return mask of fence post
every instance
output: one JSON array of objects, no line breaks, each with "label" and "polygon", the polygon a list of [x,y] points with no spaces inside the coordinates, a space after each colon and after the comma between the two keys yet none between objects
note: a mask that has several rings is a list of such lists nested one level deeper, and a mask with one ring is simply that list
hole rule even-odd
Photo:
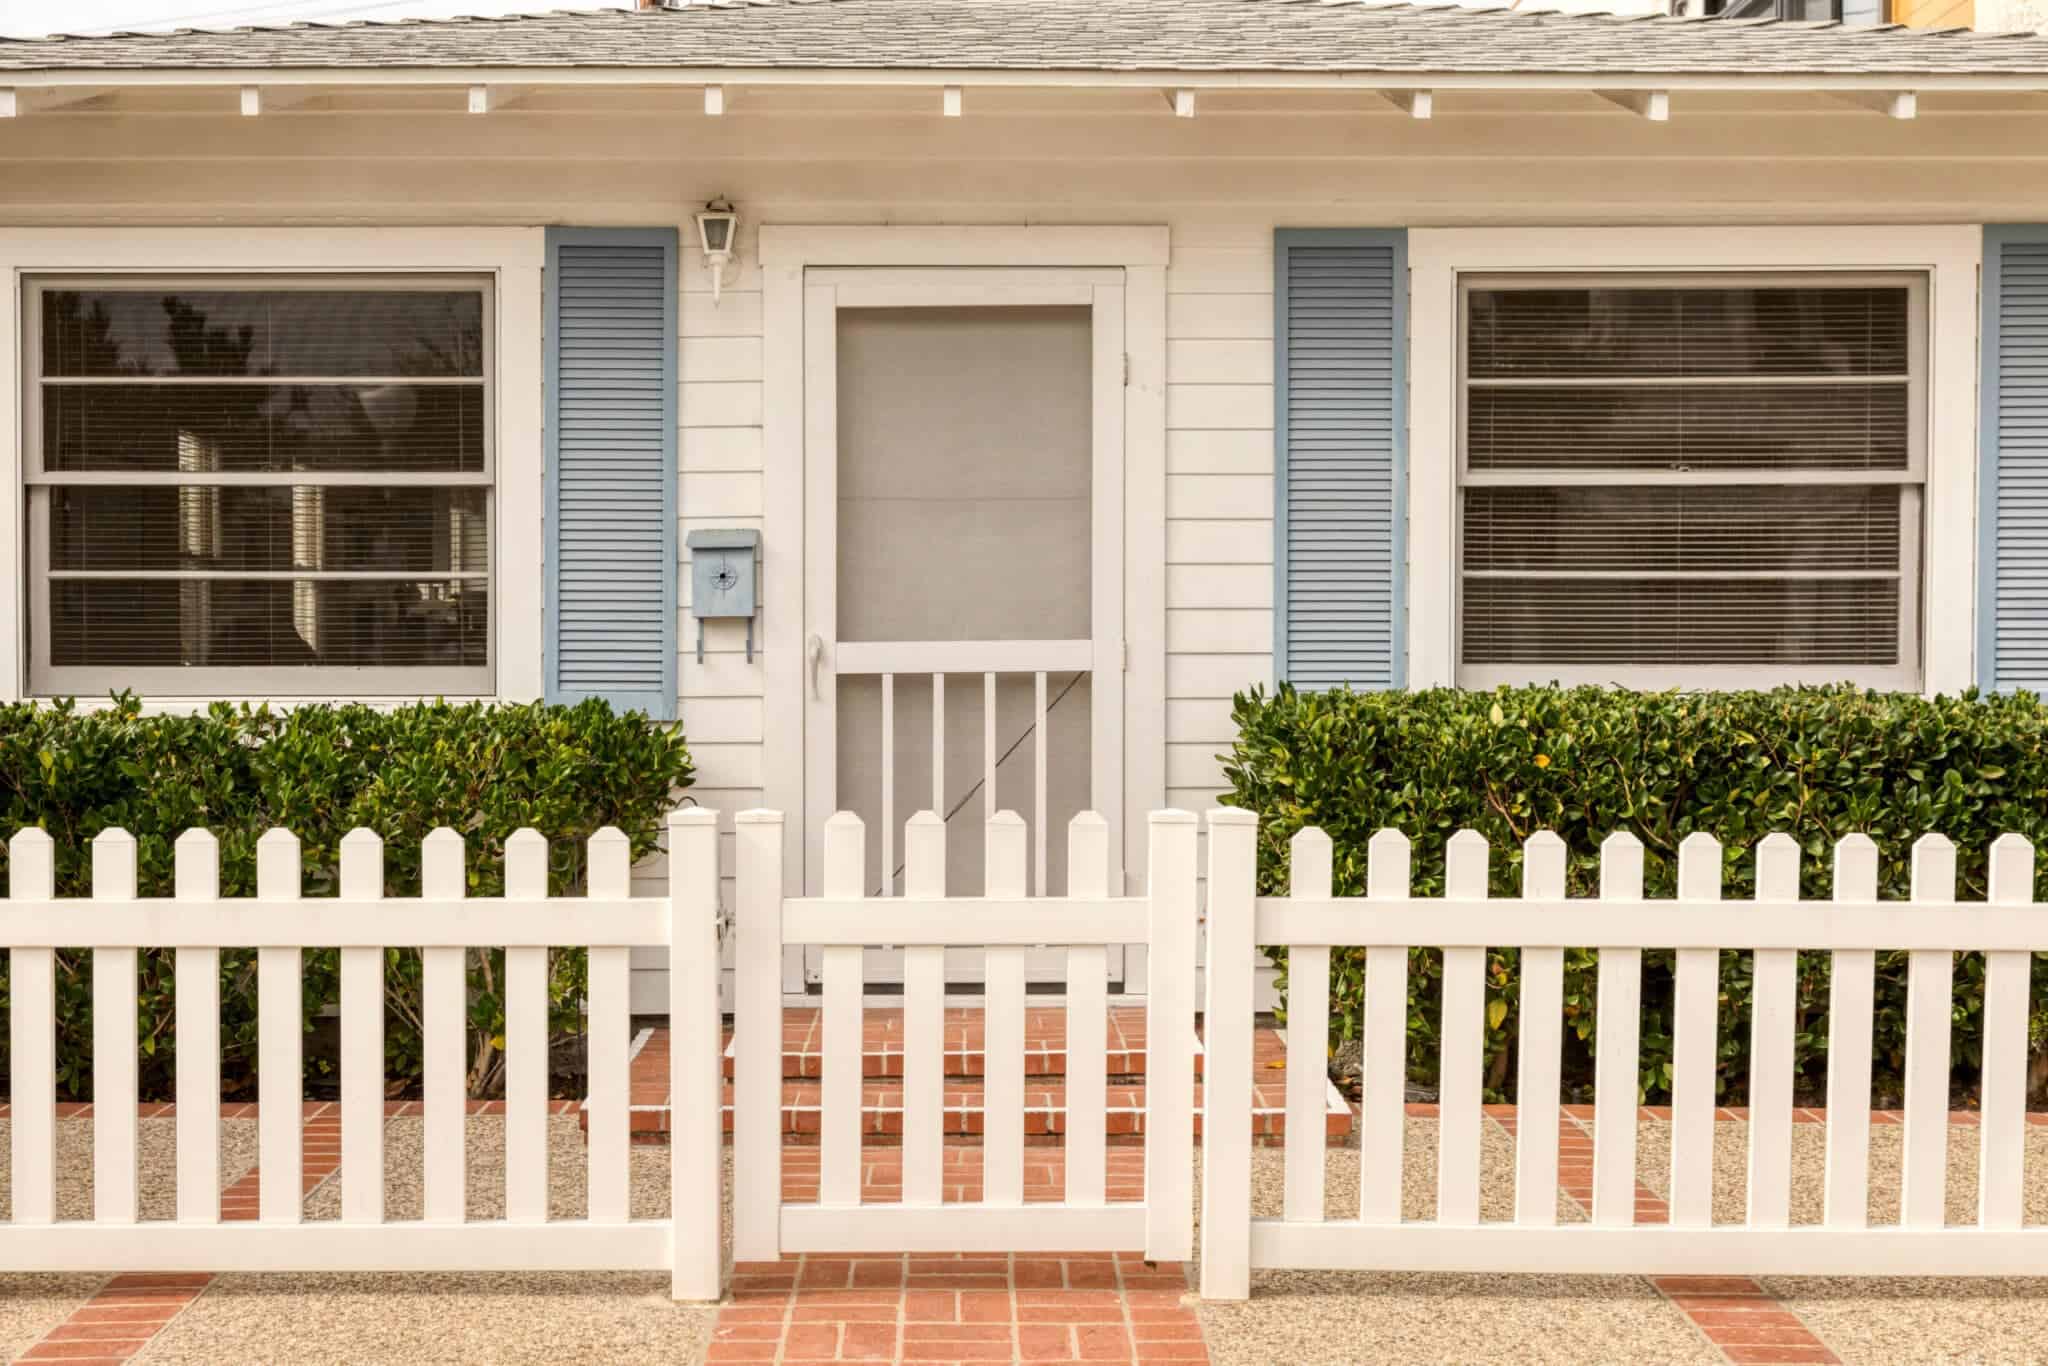
[{"label": "fence post", "polygon": [[781,1006],[783,814],[756,808],[736,815],[736,932],[734,1000],[733,1253],[736,1262],[774,1261],[780,1255],[782,1013]]},{"label": "fence post", "polygon": [[[340,950],[341,998],[341,1096],[342,1100],[341,1169],[343,1220],[375,1224],[383,1220],[384,1036],[384,950],[372,947],[345,947]],[[340,848],[340,891],[344,899],[375,900],[383,895],[383,840],[373,832],[358,827],[343,837]]]},{"label": "fence post", "polygon": [[[14,948],[10,955],[11,1133],[14,1223],[47,1224],[55,1221],[55,961],[53,949]],[[33,828],[18,831],[9,843],[10,878],[9,897],[17,902],[54,899],[54,846],[47,832]]]},{"label": "fence post", "polygon": [[1251,1200],[1251,1126],[1257,813],[1245,810],[1216,809],[1209,812],[1206,1002],[1203,1013],[1205,1046],[1201,1271],[1200,1292],[1206,1299],[1241,1300],[1249,1295]]},{"label": "fence post", "polygon": [[[547,1117],[548,1079],[548,1006],[549,948],[534,946],[508,946],[505,952],[504,996],[505,1140],[506,1221],[510,1223],[545,1223],[549,1205],[549,1163]],[[549,894],[549,841],[535,829],[521,828],[506,840],[505,895],[512,900],[544,900]]]},{"label": "fence post", "polygon": [[[629,1153],[630,1051],[630,948],[621,944],[588,945],[586,1024],[587,1072],[587,1217],[593,1222],[626,1222],[630,1216]],[[587,842],[586,891],[590,898],[625,899],[631,896],[631,845],[625,833],[609,825],[594,832]]]},{"label": "fence post", "polygon": [[1145,1252],[1147,1260],[1185,1262],[1193,1253],[1192,1162],[1195,939],[1197,928],[1196,885],[1196,816],[1171,808],[1150,814],[1148,838],[1149,912],[1149,986],[1147,1010],[1147,1093],[1145,1185],[1147,1230]]},{"label": "fence post", "polygon": [[[176,1203],[179,1222],[209,1224],[220,1221],[220,949],[216,947],[180,947],[175,951],[176,1099]],[[219,897],[218,842],[210,832],[194,828],[181,835],[175,843],[175,895],[181,901],[216,903]]]},{"label": "fence post", "polygon": [[[1986,953],[1980,1108],[1979,1224],[1984,1229],[2018,1230],[2022,1225],[2023,1161],[2026,1139],[2026,1083],[2031,955],[2021,950]],[[2033,900],[2034,856],[2026,838],[2008,832],[1991,845],[1988,898],[1993,905],[2028,906]]]},{"label": "fence post", "polygon": [[[258,947],[259,1218],[265,1223],[300,1223],[304,1202],[302,1132],[303,1082],[302,949],[296,943],[290,918],[279,918],[280,937],[288,943]],[[264,901],[298,901],[302,890],[301,844],[293,833],[272,828],[257,841],[257,891]]]},{"label": "fence post", "polygon": [[[1673,1031],[1670,1220],[1673,1226],[1705,1228],[1711,1224],[1719,980],[1719,955],[1716,949],[1679,949],[1676,954]],[[1678,914],[1696,916],[1712,915],[1701,906],[1719,901],[1722,881],[1722,850],[1716,838],[1697,831],[1680,842],[1678,873]]]},{"label": "fence post", "polygon": [[[139,1218],[138,1033],[138,952],[133,945],[93,948],[93,994],[94,1219],[103,1223],[133,1223]],[[123,830],[110,827],[92,841],[92,890],[96,901],[131,901],[137,896],[137,851],[135,837]]]},{"label": "fence post", "polygon": [[[1360,1218],[1368,1223],[1400,1224],[1404,1151],[1408,1004],[1408,947],[1374,942],[1367,946],[1365,1013],[1363,1036],[1363,1097],[1360,1116]],[[1410,847],[1407,837],[1395,829],[1377,831],[1368,842],[1368,898],[1374,902],[1405,901],[1411,892]],[[1315,1132],[1324,1134],[1319,1121]]]},{"label": "fence post", "polygon": [[[422,948],[424,1212],[428,1222],[460,1224],[466,1215],[467,988],[465,948],[440,946]],[[449,827],[439,827],[422,840],[422,897],[430,903],[429,915],[455,914],[466,893],[466,841]]]},{"label": "fence post", "polygon": [[[1907,1228],[1943,1228],[1947,1166],[1954,953],[1946,949],[1911,951],[1908,956],[1908,990],[1904,1076],[1904,1129],[1900,1225]],[[1911,872],[1911,897],[1916,906],[1954,901],[1957,854],[1953,843],[1939,834],[1925,834],[1914,843]]]},{"label": "fence post", "polygon": [[711,1301],[721,1296],[721,1209],[723,1178],[720,1154],[722,1126],[723,1056],[719,994],[718,869],[718,813],[701,808],[683,808],[669,812],[670,950],[672,1299]]},{"label": "fence post", "polygon": [[[1591,1221],[1602,1227],[1629,1227],[1635,1220],[1642,964],[1640,947],[1610,946],[1597,947],[1594,1159]],[[1644,895],[1644,851],[1639,839],[1627,831],[1611,833],[1601,845],[1599,894],[1604,902],[1638,903]]]}]

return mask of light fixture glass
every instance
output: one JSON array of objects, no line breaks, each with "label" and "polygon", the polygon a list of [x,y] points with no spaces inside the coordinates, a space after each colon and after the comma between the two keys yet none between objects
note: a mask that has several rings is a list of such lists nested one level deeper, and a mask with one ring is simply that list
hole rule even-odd
[{"label": "light fixture glass", "polygon": [[714,302],[719,298],[725,269],[732,259],[739,215],[729,202],[721,197],[711,200],[696,217],[700,243],[712,281]]}]

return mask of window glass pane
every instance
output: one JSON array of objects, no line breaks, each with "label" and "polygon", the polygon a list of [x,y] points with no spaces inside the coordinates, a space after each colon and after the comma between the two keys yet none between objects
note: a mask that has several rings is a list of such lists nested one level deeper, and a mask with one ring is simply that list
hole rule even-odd
[{"label": "window glass pane", "polygon": [[1610,580],[1466,577],[1462,626],[1463,659],[1466,664],[1527,664],[1532,681],[1544,681],[1543,666],[1630,665],[1887,666],[1899,664],[1899,582],[1895,580]]},{"label": "window glass pane", "polygon": [[1887,487],[1730,488],[1476,488],[1468,491],[1462,562],[1468,573],[1741,573],[1896,572],[1900,564],[1900,489]]},{"label": "window glass pane", "polygon": [[489,565],[486,491],[480,488],[382,487],[89,487],[59,487],[51,491],[51,567],[56,570],[277,571],[487,572]]},{"label": "window glass pane", "polygon": [[47,471],[255,472],[309,471],[478,472],[485,468],[485,391],[481,385],[139,385],[43,386],[43,462]]},{"label": "window glass pane", "polygon": [[1761,286],[1757,287],[1629,287],[1553,289],[1486,288],[1469,292],[1467,375],[1473,378],[1530,376],[1683,377],[1714,376],[1901,375],[1908,367],[1910,292],[1903,286],[1855,287]]},{"label": "window glass pane", "polygon": [[483,666],[488,658],[488,591],[481,581],[431,582],[357,581],[56,580],[49,583],[51,663],[56,666],[162,667],[169,666],[237,668]]},{"label": "window glass pane", "polygon": [[169,290],[147,287],[130,289],[46,290],[42,297],[43,374],[56,377],[209,376],[308,376],[434,377],[483,376],[483,310],[481,293],[474,290]]},{"label": "window glass pane", "polygon": [[1764,385],[1469,388],[1467,425],[1468,461],[1473,470],[1552,468],[1564,470],[1907,469],[1910,459],[1908,388],[1904,382],[1880,385]]}]

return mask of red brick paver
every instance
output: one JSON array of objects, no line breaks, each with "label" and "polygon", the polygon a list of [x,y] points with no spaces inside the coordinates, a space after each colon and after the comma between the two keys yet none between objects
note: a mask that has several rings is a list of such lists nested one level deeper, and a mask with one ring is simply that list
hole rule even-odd
[{"label": "red brick paver", "polygon": [[154,1273],[114,1275],[94,1296],[15,1360],[25,1363],[64,1362],[71,1366],[105,1366],[128,1361],[206,1290],[214,1278],[208,1273]]},{"label": "red brick paver", "polygon": [[1690,1320],[1704,1338],[1731,1363],[1814,1363],[1838,1366],[1839,1359],[1788,1307],[1767,1293],[1756,1280],[1739,1277],[1654,1277],[1651,1283]]},{"label": "red brick paver", "polygon": [[1207,1366],[1199,1319],[1186,1303],[1187,1275],[1179,1264],[1148,1264],[1135,1254],[1085,1253],[958,1255],[808,1256],[735,1266],[732,1303],[721,1310],[706,1359],[708,1366],[762,1362],[784,1366],[852,1362],[929,1363],[1071,1363],[1075,1366]]}]

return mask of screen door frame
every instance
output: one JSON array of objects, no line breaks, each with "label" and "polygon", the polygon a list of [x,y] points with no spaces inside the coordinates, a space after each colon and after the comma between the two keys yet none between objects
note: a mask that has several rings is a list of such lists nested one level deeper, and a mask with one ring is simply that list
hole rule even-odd
[{"label": "screen door frame", "polygon": [[[907,682],[932,674],[1055,672],[1084,667],[1090,675],[1090,805],[1111,824],[1111,887],[1121,886],[1124,812],[1124,454],[1125,280],[1122,268],[835,268],[808,269],[804,278],[804,782],[803,863],[806,894],[821,892],[822,829],[838,803],[838,672],[899,672]],[[931,641],[841,644],[838,640],[839,552],[838,346],[840,309],[1006,308],[1087,308],[1091,333],[1090,634],[1086,641]],[[901,852],[903,819],[931,805],[930,777],[899,771],[894,780],[893,830],[868,830],[870,848]],[[979,838],[988,802],[986,791],[949,823],[950,839]],[[962,954],[948,965],[948,982],[965,985],[979,979],[979,954]],[[870,953],[868,981],[899,979],[899,954]],[[1051,815],[1043,839],[1065,841],[1065,821]],[[1041,833],[1036,811],[1022,810],[1034,848]],[[949,895],[980,895],[983,888],[948,887]],[[1111,976],[1123,977],[1120,951],[1112,953]],[[1055,980],[1063,969],[1063,954],[1046,966]],[[806,954],[805,979],[814,977],[817,967]]]}]

